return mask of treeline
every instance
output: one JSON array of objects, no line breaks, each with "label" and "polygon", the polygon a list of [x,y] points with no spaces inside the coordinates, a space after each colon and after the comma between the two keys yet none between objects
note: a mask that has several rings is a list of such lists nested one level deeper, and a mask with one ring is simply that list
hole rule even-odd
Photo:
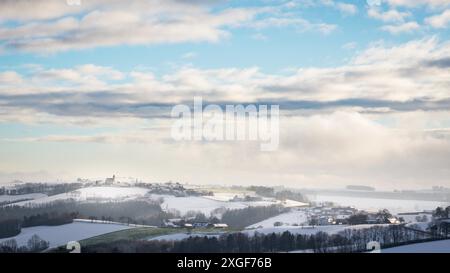
[{"label": "treeline", "polygon": [[272,233],[267,235],[261,234],[256,234],[252,237],[242,233],[232,233],[216,237],[192,237],[179,241],[139,241],[123,240],[110,243],[103,243],[84,247],[82,252],[91,253],[107,253],[111,252],[124,253],[254,253],[283,252],[306,249],[311,250],[320,249],[324,244],[325,237],[327,243],[338,245],[351,243],[342,241],[344,237],[337,235],[330,236],[324,233],[320,233],[315,235],[294,235],[287,231],[281,234]]},{"label": "treeline", "polygon": [[18,235],[21,231],[21,223],[19,220],[15,219],[9,219],[1,221],[0,222],[0,239],[3,238],[12,237]]},{"label": "treeline", "polygon": [[78,213],[61,213],[54,212],[50,213],[46,213],[33,215],[29,216],[25,216],[21,219],[8,219],[0,220],[0,238],[4,238],[16,236],[21,232],[21,228],[37,226],[45,225],[48,226],[54,226],[72,223],[73,219],[77,218]]},{"label": "treeline", "polygon": [[261,207],[251,207],[240,209],[226,210],[222,215],[222,222],[227,224],[229,227],[236,228],[240,229],[259,222],[264,220],[278,215],[287,211],[287,209],[280,206],[272,205],[273,206]]},{"label": "treeline", "polygon": [[[351,215],[347,220],[349,225],[358,225],[365,224],[369,223],[369,215],[366,213],[362,212]],[[394,217],[387,209],[383,209],[372,215],[373,220],[378,224],[388,224],[390,223],[389,219]]]},{"label": "treeline", "polygon": [[439,207],[433,212],[433,216],[434,220],[432,226],[431,224],[430,231],[434,234],[439,235],[447,237],[450,235],[450,206],[449,206],[445,208]]},{"label": "treeline", "polygon": [[425,240],[436,239],[441,238],[424,232],[418,232],[412,229],[405,228],[403,225],[388,225],[382,226],[378,225],[363,229],[346,229],[338,234],[353,243],[352,245],[346,246],[341,246],[341,252],[360,251],[364,251],[368,242],[375,241],[380,243],[384,247],[388,246],[390,247],[404,244],[408,242],[417,242]]},{"label": "treeline", "polygon": [[331,234],[321,232],[311,235],[293,234],[288,231],[278,234],[274,233],[268,234],[256,234],[252,237],[242,233],[235,233],[225,234],[219,237],[197,236],[178,241],[141,241],[123,240],[110,243],[103,243],[95,245],[86,246],[82,252],[95,253],[107,253],[111,252],[126,253],[257,253],[298,251],[320,253],[339,253],[362,252],[367,251],[367,243],[373,241],[378,241],[384,247],[391,247],[411,243],[433,240],[434,238],[428,237],[424,237],[415,232],[405,229],[400,226],[379,226],[374,228],[349,230],[345,232],[337,234]]},{"label": "treeline", "polygon": [[49,246],[49,242],[42,239],[37,235],[33,235],[27,242],[27,245],[22,246],[18,246],[18,245],[15,239],[5,241],[1,243],[0,244],[0,253],[35,253],[40,252],[48,248]]},{"label": "treeline", "polygon": [[19,195],[37,193],[41,193],[49,195],[49,196],[63,193],[79,189],[83,187],[83,183],[62,183],[58,184],[40,183],[26,183],[15,186],[14,188],[10,188],[0,187],[0,195]]},{"label": "treeline", "polygon": [[442,219],[450,218],[450,206],[449,206],[445,208],[440,207],[436,208],[436,209],[433,213],[433,215],[435,218]]},{"label": "treeline", "polygon": [[70,213],[63,213],[53,212],[51,213],[46,213],[28,216],[24,216],[23,221],[22,219],[21,227],[25,228],[26,227],[40,226],[44,225],[49,226],[56,226],[71,223],[73,222],[73,219],[78,218],[78,213],[74,212]]},{"label": "treeline", "polygon": [[275,191],[275,189],[270,187],[258,186],[251,186],[247,188],[248,190],[253,191],[258,195],[265,197],[274,198],[278,200],[283,200],[281,201],[288,199],[300,202],[308,202],[308,200],[302,193],[289,190]]},{"label": "treeline", "polygon": [[34,200],[31,198],[24,198],[20,199],[16,199],[2,202],[0,202],[0,207],[15,203],[17,203],[27,201]]},{"label": "treeline", "polygon": [[122,217],[128,217],[137,221],[140,219],[154,216],[163,211],[162,210],[159,204],[160,203],[135,200],[123,202],[79,202],[70,200],[69,200],[40,204],[35,204],[32,206],[12,206],[0,207],[0,220],[13,219],[18,219],[22,220],[23,218],[39,214],[52,213],[56,213],[60,214],[67,213],[76,213],[81,217],[85,218],[92,217],[98,219],[102,217],[107,217],[116,220]]}]

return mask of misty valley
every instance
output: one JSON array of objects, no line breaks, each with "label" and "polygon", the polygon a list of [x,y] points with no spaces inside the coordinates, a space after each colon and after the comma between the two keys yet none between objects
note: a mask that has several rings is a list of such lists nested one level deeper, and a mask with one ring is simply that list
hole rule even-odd
[{"label": "misty valley", "polygon": [[[74,241],[79,242],[82,252],[181,253],[231,253],[300,252],[307,253],[364,252],[371,251],[367,244],[374,241],[381,243],[381,251],[391,252],[411,247],[409,251],[420,250],[420,244],[439,244],[449,242],[450,228],[450,190],[439,188],[437,196],[433,190],[416,191],[416,195],[427,201],[413,200],[414,206],[402,201],[400,193],[382,198],[384,194],[373,189],[349,187],[333,191],[316,189],[299,189],[279,187],[251,186],[217,186],[193,185],[169,182],[165,183],[152,183],[135,180],[120,180],[114,176],[103,180],[80,179],[75,183],[60,184],[54,183],[18,183],[0,188],[0,252],[71,252],[71,248],[66,247],[67,243]],[[445,246],[432,248],[432,252],[445,252],[449,249]],[[412,195],[411,191],[406,191],[406,197]],[[397,206],[389,207],[394,202]]]}]

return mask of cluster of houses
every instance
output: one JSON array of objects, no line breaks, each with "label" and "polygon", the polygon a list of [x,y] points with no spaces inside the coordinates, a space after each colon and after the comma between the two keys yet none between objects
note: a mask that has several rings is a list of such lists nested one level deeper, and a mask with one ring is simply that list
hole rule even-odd
[{"label": "cluster of houses", "polygon": [[353,224],[351,219],[357,216],[362,216],[359,220],[364,219],[359,224],[406,224],[410,223],[415,224],[420,223],[424,223],[426,228],[426,231],[442,235],[447,237],[450,236],[450,207],[442,210],[440,215],[434,211],[426,211],[416,212],[400,213],[395,216],[391,215],[388,211],[370,212],[362,211],[352,207],[343,207],[328,205],[319,206],[300,209],[305,211],[308,217],[308,222],[313,225],[321,226],[326,225],[342,225]]},{"label": "cluster of houses", "polygon": [[[129,178],[123,179],[125,178],[119,179],[114,174],[112,177],[108,177],[104,179],[97,180],[93,180],[81,178],[78,178],[76,182],[81,183],[86,187],[91,186],[108,186],[125,187],[129,187],[134,186],[137,182],[137,180],[131,180],[131,178]],[[129,181],[124,181],[127,180]]]},{"label": "cluster of houses", "polygon": [[308,222],[312,225],[317,225],[321,226],[326,225],[343,225],[352,224],[351,219],[353,216],[357,215],[361,216],[363,223],[357,223],[360,224],[399,224],[401,223],[400,219],[389,214],[390,213],[384,214],[379,212],[375,213],[357,210],[356,208],[347,206],[332,206],[326,205],[322,206],[318,206],[305,209],[308,216]]},{"label": "cluster of houses", "polygon": [[350,207],[345,207],[331,206],[325,205],[323,206],[319,206],[308,208],[306,208],[306,212],[308,216],[309,222],[315,225],[337,225],[348,224],[348,218],[358,212],[356,208]]},{"label": "cluster of houses", "polygon": [[169,182],[165,183],[145,183],[137,185],[137,186],[147,188],[150,190],[150,193],[164,195],[172,195],[176,197],[197,196],[211,196],[214,194],[211,192],[204,191],[193,189],[189,189],[184,186],[180,183],[176,182]]},{"label": "cluster of houses", "polygon": [[176,218],[174,219],[169,219],[165,221],[165,226],[167,227],[182,228],[207,228],[224,229],[228,228],[228,225],[224,223],[212,223],[205,221],[193,221],[189,219]]},{"label": "cluster of houses", "polygon": [[149,193],[164,195],[172,195],[177,197],[196,196],[210,196],[214,194],[212,192],[196,190],[197,189],[188,189],[182,184],[178,182],[154,183],[147,183],[136,181],[138,180],[133,181],[129,179],[125,179],[129,181],[124,181],[124,179],[118,179],[114,174],[112,177],[107,177],[106,179],[94,181],[80,179],[77,181],[82,182],[86,185],[105,186],[128,187],[139,187],[149,189]]}]

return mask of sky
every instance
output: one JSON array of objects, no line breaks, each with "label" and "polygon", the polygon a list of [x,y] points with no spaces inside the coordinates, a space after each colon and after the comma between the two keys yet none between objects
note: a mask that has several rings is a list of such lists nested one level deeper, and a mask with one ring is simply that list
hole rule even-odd
[{"label": "sky", "polygon": [[[5,0],[0,2],[0,184],[15,181],[73,181],[79,178],[103,179],[113,174],[155,182],[178,181],[186,183],[235,185],[250,184],[302,187],[336,188],[351,184],[367,185],[383,189],[428,188],[434,185],[450,186],[450,0],[262,0],[258,1],[196,0],[79,0]],[[258,143],[247,141],[210,142],[174,141],[171,137],[171,108],[178,104],[190,104],[196,96],[211,104],[257,104],[280,105],[279,149],[270,152],[260,151]]]}]

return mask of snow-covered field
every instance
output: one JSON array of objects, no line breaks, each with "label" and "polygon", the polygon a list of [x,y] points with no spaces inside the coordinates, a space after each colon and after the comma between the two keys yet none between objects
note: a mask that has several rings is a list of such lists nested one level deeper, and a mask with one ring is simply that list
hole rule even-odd
[{"label": "snow-covered field", "polygon": [[15,202],[21,200],[29,200],[43,198],[47,197],[47,195],[40,193],[31,193],[33,194],[14,195],[0,195],[0,204],[2,203],[11,202]]},{"label": "snow-covered field", "polygon": [[412,223],[417,222],[416,216],[420,216],[421,218],[425,216],[425,217],[427,221],[431,221],[432,219],[432,215],[428,214],[420,213],[417,215],[414,214],[410,215],[404,215],[406,214],[397,215],[398,217],[402,217],[405,221],[407,223]]},{"label": "snow-covered field", "polygon": [[293,226],[294,224],[298,224],[298,225],[307,223],[307,216],[305,212],[301,211],[294,210],[289,212],[281,214],[277,216],[273,217],[267,219],[252,225],[248,227],[249,229],[261,227],[264,228],[270,228],[274,227],[274,223],[279,222],[283,223],[283,225]]},{"label": "snow-covered field", "polygon": [[240,198],[241,198],[245,197],[245,193],[226,192],[214,192],[214,195],[212,196],[206,196],[204,197],[213,200],[226,202],[231,200],[236,196]]},{"label": "snow-covered field", "polygon": [[347,197],[343,196],[321,195],[308,195],[307,197],[311,200],[317,202],[333,202],[339,205],[346,206],[352,206],[362,210],[373,211],[377,211],[381,209],[388,209],[392,213],[411,212],[415,211],[432,210],[436,209],[439,205],[445,207],[450,205],[450,203],[446,203],[434,201],[408,200],[383,199],[371,198]]},{"label": "snow-covered field", "polygon": [[126,225],[114,224],[88,223],[77,222],[59,226],[42,226],[26,228],[23,228],[21,233],[16,236],[0,240],[0,243],[14,238],[19,246],[26,245],[28,240],[35,234],[42,238],[44,240],[49,241],[50,247],[51,248],[64,245],[71,241],[77,241],[100,235],[112,232],[132,228]]},{"label": "snow-covered field", "polygon": [[413,244],[402,246],[384,249],[381,250],[382,253],[450,253],[450,240],[444,240],[440,241],[436,241],[423,243]]},{"label": "snow-covered field", "polygon": [[431,223],[429,222],[412,222],[407,224],[406,225],[406,226],[411,228],[425,231],[428,230],[429,227]]},{"label": "snow-covered field", "polygon": [[79,219],[75,219],[73,220],[74,222],[89,223],[108,224],[113,224],[126,226],[131,227],[142,227],[157,228],[157,226],[145,225],[135,224],[131,224],[111,221],[101,220],[80,219]]},{"label": "snow-covered field", "polygon": [[279,201],[279,203],[285,207],[289,208],[298,207],[304,207],[310,205],[307,203],[301,202],[293,200],[290,200],[288,199],[284,201]]},{"label": "snow-covered field", "polygon": [[[404,214],[398,215],[396,216],[401,217],[405,220],[406,226],[415,229],[423,230],[424,231],[428,230],[432,220],[432,215],[423,213],[419,213],[418,215],[414,214]],[[419,215],[420,219],[421,217],[420,222],[416,219]],[[422,217],[426,216],[425,217],[425,218]]]},{"label": "snow-covered field", "polygon": [[26,205],[41,204],[48,203],[56,201],[72,199],[79,201],[94,200],[123,200],[121,201],[133,199],[145,196],[147,194],[148,190],[144,188],[130,187],[89,187],[87,188],[83,188],[75,191],[37,199],[31,201],[27,201],[16,203],[16,205]]}]

